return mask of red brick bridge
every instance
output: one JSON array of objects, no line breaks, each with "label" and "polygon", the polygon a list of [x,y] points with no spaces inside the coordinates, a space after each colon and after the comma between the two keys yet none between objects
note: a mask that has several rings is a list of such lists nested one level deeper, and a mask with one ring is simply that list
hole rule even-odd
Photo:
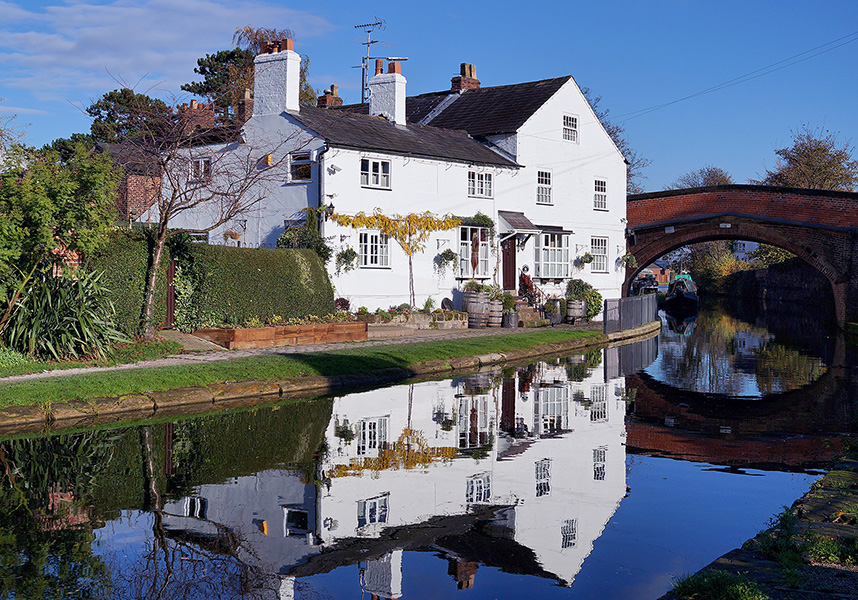
[{"label": "red brick bridge", "polygon": [[749,240],[773,245],[790,251],[817,269],[831,284],[837,321],[842,325],[848,320],[858,320],[858,200],[858,193],[746,185],[724,185],[700,188],[664,191],[629,196],[627,204],[627,231],[628,251],[635,255],[639,267],[628,270],[623,295],[628,294],[629,284],[642,268],[666,253],[688,244],[721,239]]}]

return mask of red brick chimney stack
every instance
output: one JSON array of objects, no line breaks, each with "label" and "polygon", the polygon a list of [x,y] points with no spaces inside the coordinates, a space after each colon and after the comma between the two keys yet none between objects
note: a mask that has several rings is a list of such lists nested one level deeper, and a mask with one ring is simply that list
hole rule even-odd
[{"label": "red brick chimney stack", "polygon": [[460,68],[460,75],[451,79],[451,91],[460,91],[480,88],[480,82],[476,77],[476,72],[475,65],[467,63],[461,63]]},{"label": "red brick chimney stack", "polygon": [[318,97],[317,107],[321,108],[334,108],[342,106],[343,100],[338,95],[338,85],[332,84],[329,89],[324,90],[324,94]]},{"label": "red brick chimney stack", "polygon": [[182,121],[182,131],[185,136],[197,129],[210,129],[215,127],[216,123],[214,108],[214,104],[199,104],[196,99],[191,99],[190,104],[184,103],[179,108],[179,116]]}]

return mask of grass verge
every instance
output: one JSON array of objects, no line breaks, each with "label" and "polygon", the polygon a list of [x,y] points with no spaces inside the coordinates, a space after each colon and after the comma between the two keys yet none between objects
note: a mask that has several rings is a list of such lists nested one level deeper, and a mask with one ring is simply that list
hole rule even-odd
[{"label": "grass verge", "polygon": [[227,381],[275,381],[301,376],[363,373],[392,367],[407,368],[418,363],[513,350],[526,350],[545,344],[600,338],[600,333],[593,331],[568,330],[562,331],[551,330],[507,335],[362,347],[303,354],[275,354],[180,366],[143,368],[119,371],[43,378],[14,382],[0,383],[0,408],[11,405],[28,406],[43,406],[58,401],[120,395],[190,386],[200,386]]},{"label": "grass verge", "polygon": [[674,584],[673,593],[682,599],[705,600],[768,600],[769,596],[759,590],[756,584],[739,575],[735,575],[724,571],[710,571],[692,575],[678,579]]}]

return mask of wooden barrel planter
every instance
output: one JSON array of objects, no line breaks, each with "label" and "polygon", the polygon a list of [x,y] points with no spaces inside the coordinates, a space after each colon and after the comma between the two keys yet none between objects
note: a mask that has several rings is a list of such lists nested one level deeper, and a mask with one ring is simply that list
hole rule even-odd
[{"label": "wooden barrel planter", "polygon": [[468,312],[468,328],[486,328],[488,320],[488,313],[485,312],[481,313],[476,313]]},{"label": "wooden barrel planter", "polygon": [[586,303],[582,300],[577,300],[567,299],[566,310],[566,322],[573,324],[578,320],[582,320],[586,315]]},{"label": "wooden barrel planter", "polygon": [[488,307],[489,295],[487,291],[465,291],[463,301],[463,312],[472,313],[484,313],[488,311]]},{"label": "wooden barrel planter", "polygon": [[503,302],[500,300],[489,300],[488,317],[488,327],[501,327],[502,323],[503,307]]}]

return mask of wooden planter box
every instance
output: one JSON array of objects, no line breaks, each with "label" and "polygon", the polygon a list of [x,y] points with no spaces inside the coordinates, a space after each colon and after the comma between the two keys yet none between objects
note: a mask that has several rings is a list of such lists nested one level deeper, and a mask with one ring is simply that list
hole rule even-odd
[{"label": "wooden planter box", "polygon": [[193,335],[197,336],[229,349],[243,349],[316,344],[334,342],[363,341],[367,340],[367,324],[363,322],[348,322],[344,323],[318,324],[287,326],[277,326],[257,328],[240,328],[236,329],[220,328],[194,330]]}]

